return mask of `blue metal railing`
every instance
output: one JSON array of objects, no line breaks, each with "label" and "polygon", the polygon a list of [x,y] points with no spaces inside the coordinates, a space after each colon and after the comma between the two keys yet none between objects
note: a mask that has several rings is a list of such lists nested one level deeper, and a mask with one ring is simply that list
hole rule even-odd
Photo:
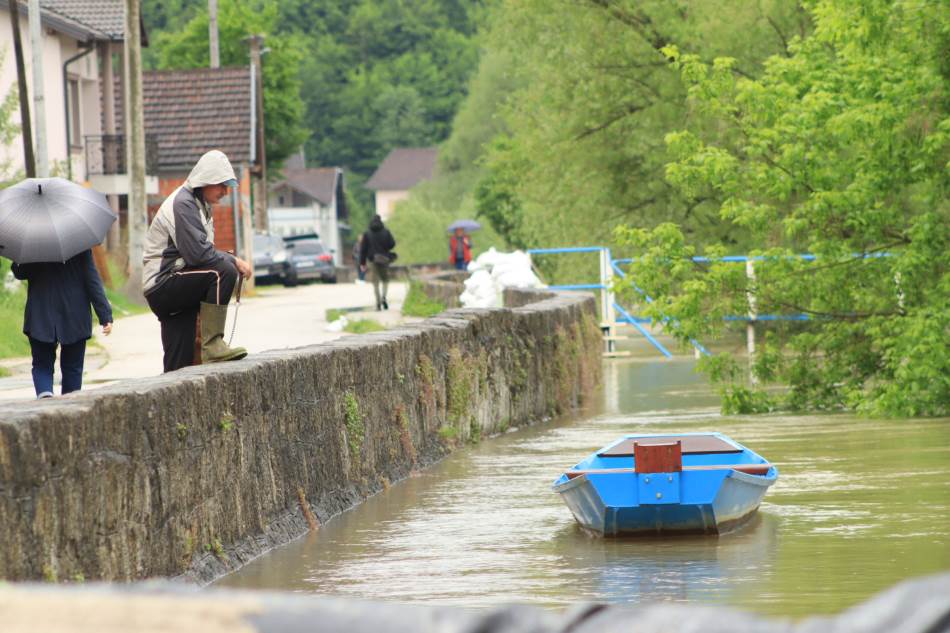
[{"label": "blue metal railing", "polygon": [[[600,246],[583,247],[541,248],[528,250],[529,255],[571,254],[582,253],[599,253],[607,258],[601,260],[601,283],[584,283],[553,285],[548,287],[557,290],[596,290],[602,293],[602,309],[611,315],[607,320],[608,334],[612,334],[612,323],[627,323],[634,327],[662,354],[668,358],[673,355],[642,325],[652,323],[652,319],[633,315],[613,299],[613,290],[610,280],[611,272],[624,279],[628,276],[621,266],[635,262],[632,258],[612,259],[609,248]],[[759,321],[808,321],[812,318],[809,314],[800,313],[796,314],[770,314],[728,315],[723,317],[723,321],[753,323]],[[770,256],[731,255],[720,257],[695,256],[690,258],[692,262],[701,263],[725,262],[730,263],[760,262],[777,258]],[[853,258],[872,259],[890,257],[891,253],[881,252],[879,253],[853,253]],[[814,261],[819,257],[813,254],[805,253],[787,256],[791,259]],[[654,303],[653,299],[642,289],[635,284],[630,285],[647,303]],[[710,355],[709,351],[698,341],[691,338],[689,343],[701,354]],[[661,322],[675,325],[676,321],[661,314]],[[614,318],[613,313],[619,314]]]}]

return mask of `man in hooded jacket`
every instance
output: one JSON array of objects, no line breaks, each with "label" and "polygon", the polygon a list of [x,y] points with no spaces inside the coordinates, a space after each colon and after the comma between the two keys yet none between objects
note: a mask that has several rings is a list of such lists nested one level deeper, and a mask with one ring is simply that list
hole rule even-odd
[{"label": "man in hooded jacket", "polygon": [[[377,311],[384,309],[388,310],[387,296],[389,279],[389,265],[395,259],[395,255],[392,251],[396,244],[395,240],[390,231],[384,225],[381,218],[378,214],[373,216],[368,229],[362,236],[359,264],[361,271],[366,272],[368,262],[372,268],[373,276],[373,285]],[[380,293],[380,284],[382,284],[382,290]]]},{"label": "man in hooded jacket", "polygon": [[230,254],[213,248],[214,233],[211,207],[227,194],[229,187],[237,185],[233,169],[227,157],[219,150],[211,150],[201,157],[182,186],[177,189],[163,202],[147,231],[144,252],[143,285],[145,297],[153,313],[159,318],[164,356],[164,372],[168,372],[193,364],[196,318],[200,314],[201,361],[206,363],[240,359],[247,355],[245,348],[230,348],[223,339],[228,305],[239,275],[248,279],[253,269],[244,261]]}]

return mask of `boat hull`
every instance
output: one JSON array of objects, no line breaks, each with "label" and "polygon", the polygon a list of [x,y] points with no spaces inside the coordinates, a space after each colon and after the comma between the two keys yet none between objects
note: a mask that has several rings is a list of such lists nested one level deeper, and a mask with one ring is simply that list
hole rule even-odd
[{"label": "boat hull", "polygon": [[[555,482],[554,491],[559,493],[579,524],[587,530],[605,536],[684,534],[721,534],[740,526],[755,514],[768,488],[777,480],[777,469],[763,461],[760,473],[750,474],[725,466],[719,468],[715,464],[684,469],[676,472],[646,473],[636,472],[634,468],[604,468],[603,458],[593,457],[581,464],[600,466],[602,468],[568,472]],[[749,459],[762,459],[750,452]],[[732,454],[726,461],[737,458]],[[698,459],[716,461],[706,457]],[[633,464],[629,460],[622,465]]]}]

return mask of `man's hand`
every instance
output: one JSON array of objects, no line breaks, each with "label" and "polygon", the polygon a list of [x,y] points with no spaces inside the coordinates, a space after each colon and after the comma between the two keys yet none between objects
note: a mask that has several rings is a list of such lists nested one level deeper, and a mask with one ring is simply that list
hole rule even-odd
[{"label": "man's hand", "polygon": [[252,275],[253,271],[250,265],[245,261],[239,258],[235,257],[234,260],[238,271],[245,279],[249,279]]},{"label": "man's hand", "polygon": [[366,271],[367,273],[367,267],[365,264],[360,266],[361,271],[365,273]]},{"label": "man's hand", "polygon": [[107,336],[111,334],[112,328],[112,322],[108,322],[110,323],[103,324],[102,327],[102,331],[103,335]]}]

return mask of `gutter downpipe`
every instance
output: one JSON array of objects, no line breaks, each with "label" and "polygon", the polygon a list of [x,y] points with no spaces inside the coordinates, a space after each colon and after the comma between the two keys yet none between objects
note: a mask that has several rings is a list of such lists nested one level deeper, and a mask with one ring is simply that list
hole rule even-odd
[{"label": "gutter downpipe", "polygon": [[95,51],[95,44],[83,51],[67,59],[63,65],[63,88],[65,112],[66,150],[67,172],[69,180],[72,180],[71,136],[70,117],[70,101],[68,77],[68,65]]},{"label": "gutter downpipe", "polygon": [[235,244],[235,252],[238,257],[244,258],[243,237],[243,232],[239,217],[238,205],[239,197],[238,189],[240,188],[240,184],[243,180],[243,167],[239,166],[238,171],[238,184],[232,188],[231,194],[232,212],[234,226]]}]

